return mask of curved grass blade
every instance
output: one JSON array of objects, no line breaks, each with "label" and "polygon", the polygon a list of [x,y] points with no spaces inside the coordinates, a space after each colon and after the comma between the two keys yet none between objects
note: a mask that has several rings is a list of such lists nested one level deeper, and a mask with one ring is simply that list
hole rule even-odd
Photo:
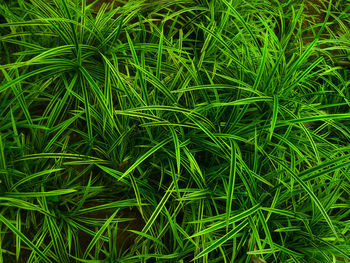
[{"label": "curved grass blade", "polygon": [[34,251],[35,251],[40,258],[45,262],[50,263],[52,263],[52,261],[36,246],[21,232],[4,217],[0,214],[0,221],[4,224],[17,236],[29,247]]},{"label": "curved grass blade", "polygon": [[274,95],[273,98],[273,110],[271,122],[270,133],[270,140],[272,139],[273,133],[276,125],[278,112],[279,108],[278,102],[278,98],[277,95]]},{"label": "curved grass blade", "polygon": [[231,211],[233,195],[234,190],[235,186],[236,172],[236,143],[231,140],[230,141],[231,150],[230,161],[229,181],[227,192],[226,209],[226,226],[228,229],[230,214],[231,216]]},{"label": "curved grass blade", "polygon": [[143,231],[141,232],[146,234],[153,225],[154,224],[156,219],[162,210],[166,203],[170,197],[174,189],[174,183],[172,182],[168,188],[165,194],[158,204],[156,208],[154,210],[152,214],[148,220],[146,224],[142,230]]},{"label": "curved grass blade", "polygon": [[245,219],[239,224],[229,232],[211,244],[205,249],[197,255],[194,259],[195,260],[204,256],[214,250],[218,248],[226,242],[231,239],[236,235],[243,229],[248,225],[247,219]]},{"label": "curved grass blade", "polygon": [[290,170],[285,163],[280,160],[276,158],[271,156],[274,160],[278,163],[292,176],[294,180],[298,182],[302,187],[309,195],[311,199],[315,204],[318,208],[327,223],[334,234],[337,239],[338,235],[336,230],[329,216],[325,210],[322,204],[317,197],[313,192],[305,183],[302,179],[291,170]]},{"label": "curved grass blade", "polygon": [[120,178],[119,180],[120,180],[126,176],[139,166],[140,164],[150,156],[167,144],[171,141],[171,138],[167,138],[159,143],[144,154],[140,157],[127,169]]},{"label": "curved grass blade", "polygon": [[84,253],[83,258],[84,259],[86,259],[91,251],[107,228],[108,227],[109,227],[117,213],[118,213],[119,209],[117,209],[108,219],[95,234],[93,238],[87,247]]}]

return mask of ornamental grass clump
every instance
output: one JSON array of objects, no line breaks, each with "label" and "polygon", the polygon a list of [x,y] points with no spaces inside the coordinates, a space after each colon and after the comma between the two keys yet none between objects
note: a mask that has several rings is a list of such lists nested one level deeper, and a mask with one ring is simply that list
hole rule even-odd
[{"label": "ornamental grass clump", "polygon": [[350,146],[350,70],[350,4],[349,0],[251,1],[223,0],[130,1],[42,0],[0,1],[0,262],[61,262],[238,262],[242,263],[275,262],[290,262],[341,263],[350,261]]}]

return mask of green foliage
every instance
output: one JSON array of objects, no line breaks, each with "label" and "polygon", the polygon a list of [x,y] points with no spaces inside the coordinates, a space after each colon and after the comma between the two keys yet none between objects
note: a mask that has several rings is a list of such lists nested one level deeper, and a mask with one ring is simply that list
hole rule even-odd
[{"label": "green foliage", "polygon": [[350,258],[350,146],[350,70],[350,0],[252,1],[222,0],[131,1],[43,0],[0,1],[0,262],[251,262],[348,262]]}]

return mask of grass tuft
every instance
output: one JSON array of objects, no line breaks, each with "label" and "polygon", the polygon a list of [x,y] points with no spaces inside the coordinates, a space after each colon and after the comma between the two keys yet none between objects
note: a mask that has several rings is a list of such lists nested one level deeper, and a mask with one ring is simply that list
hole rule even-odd
[{"label": "grass tuft", "polygon": [[0,262],[212,262],[236,262],[240,263],[277,262],[350,263],[350,146],[350,70],[350,0],[251,1],[221,0],[131,1],[113,0],[29,0],[0,1]]}]

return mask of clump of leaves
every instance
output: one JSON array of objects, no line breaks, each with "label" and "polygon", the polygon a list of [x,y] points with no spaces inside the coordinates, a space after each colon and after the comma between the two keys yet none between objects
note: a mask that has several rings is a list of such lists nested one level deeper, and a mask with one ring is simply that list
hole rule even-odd
[{"label": "clump of leaves", "polygon": [[349,229],[350,155],[349,72],[346,66],[349,58],[349,8],[341,1],[200,1],[188,0],[170,1],[153,1],[18,0],[0,3],[1,31],[0,136],[0,261],[9,262],[307,262],[343,262],[349,260]]}]

